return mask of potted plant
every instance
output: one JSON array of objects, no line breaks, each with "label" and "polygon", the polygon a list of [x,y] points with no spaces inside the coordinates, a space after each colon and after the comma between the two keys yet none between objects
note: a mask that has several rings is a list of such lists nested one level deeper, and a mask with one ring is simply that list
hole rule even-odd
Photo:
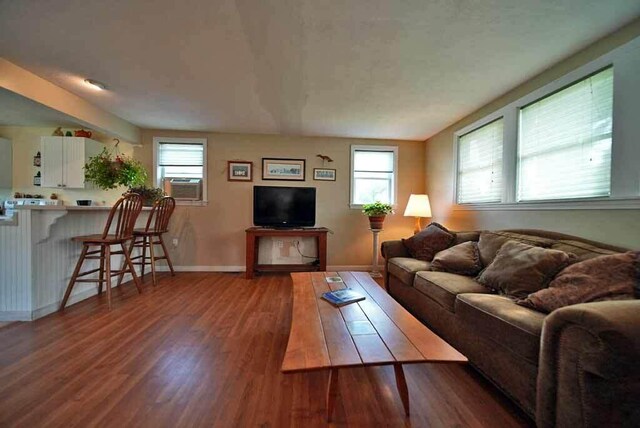
[{"label": "potted plant", "polygon": [[369,217],[370,227],[373,230],[381,230],[383,227],[383,223],[385,219],[386,215],[393,213],[393,207],[389,204],[376,201],[376,202],[363,205],[362,212]]},{"label": "potted plant", "polygon": [[93,183],[99,188],[105,190],[114,189],[120,186],[134,187],[144,185],[147,178],[147,172],[141,162],[123,154],[118,154],[114,157],[110,151],[104,148],[100,154],[90,158],[84,167],[86,180]]},{"label": "potted plant", "polygon": [[165,196],[164,190],[160,188],[154,188],[143,185],[141,186],[131,187],[128,192],[137,193],[142,197],[144,206],[152,206],[158,200]]}]

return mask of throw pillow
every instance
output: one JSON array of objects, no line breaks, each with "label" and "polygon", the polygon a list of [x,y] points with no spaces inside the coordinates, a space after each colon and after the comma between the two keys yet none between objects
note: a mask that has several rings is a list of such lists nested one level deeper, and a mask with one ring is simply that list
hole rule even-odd
[{"label": "throw pillow", "polygon": [[492,263],[481,273],[477,280],[482,284],[493,290],[512,297],[522,298],[543,288],[547,287],[553,277],[576,258],[562,251],[541,248],[514,241],[507,241],[500,249]]},{"label": "throw pillow", "polygon": [[480,235],[478,245],[481,261],[484,267],[490,265],[497,253],[504,243],[510,240],[514,240],[520,242],[533,246],[542,247],[550,247],[555,241],[551,239],[540,237],[533,235],[527,235],[513,232],[499,231],[482,231]]},{"label": "throw pillow", "polygon": [[440,271],[470,276],[475,276],[482,270],[477,243],[472,241],[468,241],[454,246],[439,252],[435,256],[432,260],[430,270],[435,271]]},{"label": "throw pillow", "polygon": [[633,299],[637,293],[640,282],[640,252],[629,252],[612,255],[606,255],[593,258],[568,266],[553,279],[547,288],[531,294],[516,303],[547,313],[565,306],[581,303],[609,300]]},{"label": "throw pillow", "polygon": [[449,247],[455,238],[455,235],[450,232],[443,226],[437,223],[432,223],[410,238],[401,240],[413,258],[425,261],[431,261],[436,253]]}]

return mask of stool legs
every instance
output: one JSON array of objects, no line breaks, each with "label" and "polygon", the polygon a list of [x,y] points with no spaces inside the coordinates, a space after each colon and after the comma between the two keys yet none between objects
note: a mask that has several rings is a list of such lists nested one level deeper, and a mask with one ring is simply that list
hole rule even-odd
[{"label": "stool legs", "polygon": [[105,262],[106,284],[105,282],[107,298],[108,305],[108,309],[111,310],[112,306],[111,301],[111,292],[112,294],[111,285],[111,250],[110,245],[106,245],[104,250],[105,254]]},{"label": "stool legs", "polygon": [[175,276],[175,272],[166,247],[163,238],[162,234],[160,234],[159,237],[159,241],[163,249],[163,252],[171,272],[171,276]]},{"label": "stool legs", "polygon": [[88,246],[84,245],[83,244],[83,248],[71,278],[64,295],[60,308],[60,310],[63,310],[68,300],[81,268],[85,258],[88,250]]},{"label": "stool legs", "polygon": [[104,273],[105,263],[104,265],[105,257],[105,252],[103,247],[101,245],[100,254],[100,269],[99,280],[98,291],[98,295],[101,295],[103,290]]},{"label": "stool legs", "polygon": [[150,255],[150,260],[152,275],[152,282],[155,287],[156,284],[156,275],[154,247],[155,243],[154,244],[153,236],[149,236],[148,239]]},{"label": "stool legs", "polygon": [[[141,283],[135,271],[135,269],[130,256],[130,252],[125,247],[124,243],[120,243],[126,263],[130,271],[135,285],[139,293],[142,293]],[[124,276],[124,269],[121,270],[123,271],[120,275],[120,279]]]}]

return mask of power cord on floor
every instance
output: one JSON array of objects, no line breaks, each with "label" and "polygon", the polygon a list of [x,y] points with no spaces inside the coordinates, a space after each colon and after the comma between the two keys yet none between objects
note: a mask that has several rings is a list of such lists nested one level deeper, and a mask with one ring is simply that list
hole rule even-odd
[{"label": "power cord on floor", "polygon": [[295,243],[295,247],[301,257],[310,259],[314,259],[310,264],[315,265],[319,265],[319,261],[318,257],[314,256],[310,256],[304,255],[301,251],[299,247],[300,246],[300,242],[296,240]]}]

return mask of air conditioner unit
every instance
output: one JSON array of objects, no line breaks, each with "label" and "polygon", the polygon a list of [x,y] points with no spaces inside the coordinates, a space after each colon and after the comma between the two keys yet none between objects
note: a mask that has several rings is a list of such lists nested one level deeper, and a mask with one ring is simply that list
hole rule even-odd
[{"label": "air conditioner unit", "polygon": [[202,179],[196,178],[184,178],[166,177],[163,181],[163,187],[165,192],[177,200],[187,200],[194,201],[201,200],[202,190]]}]

